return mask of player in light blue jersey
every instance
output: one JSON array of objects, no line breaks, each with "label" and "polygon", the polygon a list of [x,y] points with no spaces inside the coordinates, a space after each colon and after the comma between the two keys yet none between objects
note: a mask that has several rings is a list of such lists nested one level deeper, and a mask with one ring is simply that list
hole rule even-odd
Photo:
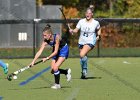
[{"label": "player in light blue jersey", "polygon": [[8,72],[8,64],[4,62],[1,60],[0,61],[0,65],[3,69],[5,74],[9,73]]},{"label": "player in light blue jersey", "polygon": [[81,79],[86,79],[87,71],[88,67],[87,66],[87,53],[94,48],[97,40],[99,40],[101,34],[101,30],[99,22],[93,18],[93,9],[91,8],[87,8],[85,15],[85,18],[79,20],[78,24],[77,24],[75,29],[70,29],[69,32],[73,34],[74,33],[78,33],[79,29],[80,31],[80,35],[78,43],[79,44],[80,54],[80,65],[81,63],[82,72]]}]

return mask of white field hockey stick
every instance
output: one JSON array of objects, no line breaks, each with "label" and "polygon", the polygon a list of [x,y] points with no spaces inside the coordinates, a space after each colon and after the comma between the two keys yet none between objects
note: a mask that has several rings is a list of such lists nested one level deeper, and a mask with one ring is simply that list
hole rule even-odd
[{"label": "white field hockey stick", "polygon": [[[10,82],[13,78],[13,76],[14,76],[18,77],[16,75],[32,67],[31,65],[24,67],[12,73],[7,76],[7,78]],[[36,65],[40,63],[44,61],[42,60],[39,61],[33,64]]]}]

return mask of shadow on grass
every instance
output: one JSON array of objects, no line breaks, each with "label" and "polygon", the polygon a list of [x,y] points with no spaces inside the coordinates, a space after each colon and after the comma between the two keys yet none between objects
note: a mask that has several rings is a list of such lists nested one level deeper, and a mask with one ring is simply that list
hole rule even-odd
[{"label": "shadow on grass", "polygon": [[[94,79],[101,79],[103,77],[87,77],[84,79],[81,80],[83,80]],[[74,79],[80,79],[82,78],[71,78]]]},{"label": "shadow on grass", "polygon": [[[19,89],[13,88],[15,89],[8,89],[11,90],[29,90],[27,89],[31,90],[30,89],[34,90],[39,89],[48,89],[46,88],[51,89],[51,86],[44,86],[46,87],[42,87],[30,88],[26,89],[28,88],[24,89],[26,88],[23,89],[19,88],[21,89],[17,88]],[[69,86],[62,86],[61,89],[70,88],[72,87]]]},{"label": "shadow on grass", "polygon": [[[31,88],[32,89],[40,89],[51,88],[51,86],[45,86],[47,87],[43,87]],[[67,88],[72,88],[69,86],[61,86],[61,88],[64,88],[62,89]]]},{"label": "shadow on grass", "polygon": [[86,77],[86,79],[101,79],[103,77]]}]

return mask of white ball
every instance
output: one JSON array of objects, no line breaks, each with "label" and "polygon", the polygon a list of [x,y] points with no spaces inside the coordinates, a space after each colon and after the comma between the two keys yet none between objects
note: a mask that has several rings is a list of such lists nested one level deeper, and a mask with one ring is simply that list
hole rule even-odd
[{"label": "white ball", "polygon": [[13,76],[13,79],[17,79],[17,76]]}]

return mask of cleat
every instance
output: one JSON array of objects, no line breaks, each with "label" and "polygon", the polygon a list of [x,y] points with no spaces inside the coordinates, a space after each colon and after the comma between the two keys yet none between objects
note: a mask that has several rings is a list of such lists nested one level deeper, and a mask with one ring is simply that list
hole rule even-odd
[{"label": "cleat", "polygon": [[53,89],[60,89],[61,88],[60,84],[54,84],[54,85],[50,87]]},{"label": "cleat", "polygon": [[82,74],[81,79],[86,79],[86,76],[83,76]]},{"label": "cleat", "polygon": [[83,73],[82,72],[81,79],[87,79],[86,76],[86,75],[87,74]]},{"label": "cleat", "polygon": [[4,74],[7,74],[8,72],[8,68],[9,64],[7,63],[6,63],[3,69],[4,70]]},{"label": "cleat", "polygon": [[67,71],[67,74],[66,76],[68,83],[71,79],[71,70],[70,67]]}]

